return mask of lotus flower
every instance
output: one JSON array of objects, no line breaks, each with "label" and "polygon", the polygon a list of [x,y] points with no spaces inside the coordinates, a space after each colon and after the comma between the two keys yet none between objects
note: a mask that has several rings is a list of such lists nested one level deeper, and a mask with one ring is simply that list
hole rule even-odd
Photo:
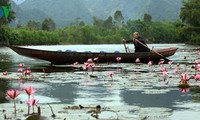
[{"label": "lotus flower", "polygon": [[94,61],[98,61],[98,57],[96,57],[95,56]]},{"label": "lotus flower", "polygon": [[2,75],[7,76],[8,74],[8,72],[6,71],[2,73],[4,74]]},{"label": "lotus flower", "polygon": [[163,66],[160,70],[161,74],[163,72],[166,72],[166,68],[164,67]]},{"label": "lotus flower", "polygon": [[38,102],[34,97],[30,99],[27,101],[28,106],[30,107],[35,105],[36,107]]},{"label": "lotus flower", "polygon": [[16,106],[15,99],[20,93],[20,91],[19,90],[15,90],[11,89],[12,90],[8,90],[6,93],[6,98],[10,98],[14,100],[14,112],[16,115]]},{"label": "lotus flower", "polygon": [[177,63],[177,67],[180,67],[180,63]]},{"label": "lotus flower", "polygon": [[170,61],[168,63],[170,66],[171,69],[171,65],[174,63],[171,61]]},{"label": "lotus flower", "polygon": [[24,71],[24,75],[26,76],[31,74],[31,70],[28,69]]},{"label": "lotus flower", "polygon": [[150,66],[154,63],[151,61],[149,61],[148,64]]},{"label": "lotus flower", "polygon": [[[32,105],[33,109],[33,114],[34,112],[34,106],[37,106],[38,101],[34,98],[32,98],[27,101],[27,102],[29,109]],[[28,112],[28,114],[29,114],[29,113]]]},{"label": "lotus flower", "polygon": [[200,74],[196,74],[194,77],[195,80],[200,80]]},{"label": "lotus flower", "polygon": [[164,63],[164,60],[162,60],[157,63],[160,65]]},{"label": "lotus flower", "polygon": [[178,67],[177,69],[176,67],[174,70],[174,73],[178,73],[179,71]]},{"label": "lotus flower", "polygon": [[23,72],[23,68],[18,68],[18,72]]},{"label": "lotus flower", "polygon": [[140,61],[140,59],[138,58],[134,61],[137,63],[141,62]]},{"label": "lotus flower", "polygon": [[114,73],[113,71],[109,71],[108,73],[108,77],[109,75],[112,79],[113,81],[113,77]]},{"label": "lotus flower", "polygon": [[[30,95],[34,94],[36,91],[36,89],[31,86],[28,86],[24,89],[25,91],[28,95],[28,102],[30,99]],[[30,106],[28,106],[28,116],[30,112]]]},{"label": "lotus flower", "polygon": [[10,91],[9,89],[6,93],[6,97],[8,98],[15,99],[20,93],[20,91],[19,90],[15,90],[11,89]]},{"label": "lotus flower", "polygon": [[118,62],[118,64],[121,59],[121,57],[117,57],[116,59]]},{"label": "lotus flower", "polygon": [[165,81],[167,76],[168,72],[164,71],[162,72],[164,81]]},{"label": "lotus flower", "polygon": [[30,95],[34,94],[36,91],[36,89],[31,86],[28,86],[24,89],[25,91],[28,95],[30,98]]},{"label": "lotus flower", "polygon": [[181,82],[186,84],[187,82],[187,80],[188,82],[190,78],[188,74],[182,73],[180,76]]},{"label": "lotus flower", "polygon": [[74,62],[76,63],[73,63],[73,65],[78,65],[78,62]]},{"label": "lotus flower", "polygon": [[87,63],[93,63],[93,61],[90,57],[87,61]]},{"label": "lotus flower", "polygon": [[22,69],[25,65],[24,63],[20,63],[19,65]]},{"label": "lotus flower", "polygon": [[199,63],[196,59],[194,62],[195,65],[199,64]]}]

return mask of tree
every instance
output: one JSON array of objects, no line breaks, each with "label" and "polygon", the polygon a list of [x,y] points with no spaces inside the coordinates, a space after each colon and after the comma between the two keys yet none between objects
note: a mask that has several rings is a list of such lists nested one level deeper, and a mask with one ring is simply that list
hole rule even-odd
[{"label": "tree", "polygon": [[33,21],[35,20],[31,21],[32,20],[28,21],[27,25],[25,26],[31,30],[41,30],[41,23],[39,22]]},{"label": "tree", "polygon": [[200,13],[200,1],[198,0],[186,0],[188,1],[184,1],[183,4],[182,9],[181,7],[180,17],[184,25],[181,30],[183,32],[180,34],[187,34],[187,38],[186,39],[193,41],[194,39],[196,43],[198,41],[200,42]]},{"label": "tree", "polygon": [[7,18],[4,13],[4,16],[3,15],[0,19],[0,25],[6,25],[11,22],[11,21],[15,19],[15,12],[12,10],[10,10],[11,6],[11,4],[9,0],[1,0],[0,3],[0,9],[4,10],[5,13],[5,10],[7,10],[7,16],[8,14]]},{"label": "tree", "polygon": [[56,26],[54,22],[50,17],[49,19],[45,19],[42,23],[42,30],[53,31],[57,28],[54,26]]},{"label": "tree", "polygon": [[109,29],[113,27],[113,18],[110,16],[104,21],[103,26],[108,29]]},{"label": "tree", "polygon": [[93,19],[93,26],[100,28],[102,28],[104,20],[103,22],[103,20],[98,18],[94,16]]},{"label": "tree", "polygon": [[84,21],[82,21],[80,17],[78,17],[69,25],[76,26],[84,26],[85,25]]},{"label": "tree", "polygon": [[124,18],[121,11],[119,10],[117,10],[114,14],[114,18],[116,27],[122,28],[124,21],[123,22]]},{"label": "tree", "polygon": [[153,17],[149,14],[145,13],[144,16],[143,21],[146,22],[151,22],[152,18]]},{"label": "tree", "polygon": [[85,26],[85,25],[84,21],[80,21],[79,26]]}]

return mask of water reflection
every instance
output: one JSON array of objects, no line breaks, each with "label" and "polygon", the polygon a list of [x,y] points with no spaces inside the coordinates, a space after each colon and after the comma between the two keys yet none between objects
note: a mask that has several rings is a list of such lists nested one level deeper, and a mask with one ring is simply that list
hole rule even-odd
[{"label": "water reflection", "polygon": [[[175,102],[182,101],[186,101],[191,100],[191,95],[190,97],[188,92],[188,94],[184,94],[185,96],[181,96],[184,95],[180,92],[176,90],[172,90],[164,94],[143,94],[142,91],[135,91],[125,90],[123,91],[122,91],[121,95],[126,103],[130,105],[137,105],[145,107],[164,107],[168,108],[175,109],[173,106],[175,105]],[[188,97],[185,97],[186,95]]]},{"label": "water reflection", "polygon": [[8,82],[4,80],[1,80],[0,78],[0,103],[4,103],[8,101],[5,99],[5,94],[8,89],[9,88],[12,86],[9,86]]},{"label": "water reflection", "polygon": [[68,83],[55,85],[54,83],[49,85],[52,86],[52,89],[48,91],[48,96],[51,97],[55,98],[59,98],[60,102],[63,103],[72,104],[74,103],[74,99],[78,97],[77,93],[78,91],[77,86],[79,85],[76,83]]},{"label": "water reflection", "polygon": [[197,87],[193,87],[189,90],[193,93],[194,93],[192,97],[194,101],[197,101],[195,102],[200,103],[200,86],[195,86]]}]

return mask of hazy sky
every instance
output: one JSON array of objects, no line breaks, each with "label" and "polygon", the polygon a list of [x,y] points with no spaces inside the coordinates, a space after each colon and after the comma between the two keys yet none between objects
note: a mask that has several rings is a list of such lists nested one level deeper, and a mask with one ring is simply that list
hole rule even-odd
[{"label": "hazy sky", "polygon": [[14,1],[16,4],[20,4],[26,0],[11,0]]}]

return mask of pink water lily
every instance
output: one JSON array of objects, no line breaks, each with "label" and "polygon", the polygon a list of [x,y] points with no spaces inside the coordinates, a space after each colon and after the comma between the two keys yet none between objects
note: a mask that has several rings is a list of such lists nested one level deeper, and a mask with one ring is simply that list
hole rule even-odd
[{"label": "pink water lily", "polygon": [[28,86],[24,89],[25,91],[28,95],[29,96],[35,93],[36,91],[36,89],[31,86]]},{"label": "pink water lily", "polygon": [[150,67],[153,63],[153,61],[149,61],[148,64]]},{"label": "pink water lily", "polygon": [[23,68],[25,65],[24,63],[20,63],[19,66]]},{"label": "pink water lily", "polygon": [[37,106],[38,100],[37,101],[34,97],[30,99],[27,101],[27,103],[29,107],[33,106]]},{"label": "pink water lily", "polygon": [[78,62],[74,62],[73,65],[78,65]]},{"label": "pink water lily", "polygon": [[168,64],[171,65],[174,63],[171,61],[169,61]]},{"label": "pink water lily", "polygon": [[200,80],[200,74],[196,74],[194,77],[195,80]]},{"label": "pink water lily", "polygon": [[7,76],[8,74],[8,72],[6,71],[2,73],[4,74],[2,75]]},{"label": "pink water lily", "polygon": [[108,74],[111,78],[114,74],[114,72],[113,71],[109,71]]},{"label": "pink water lily", "polygon": [[184,73],[183,72],[180,76],[181,81],[179,82],[184,83],[186,84],[190,79],[189,75]]},{"label": "pink water lily", "polygon": [[29,69],[28,69],[24,71],[24,75],[26,76],[31,74],[31,70]]},{"label": "pink water lily", "polygon": [[87,61],[87,63],[93,63],[92,57],[91,59],[90,57]]},{"label": "pink water lily", "polygon": [[[37,106],[38,100],[37,101],[34,97],[30,99],[28,99],[27,104],[28,106],[29,110],[31,106],[33,107],[33,114],[34,112],[34,106]],[[30,110],[28,112],[29,115],[29,112]]]},{"label": "pink water lily", "polygon": [[195,65],[199,64],[199,63],[196,59],[194,62]]},{"label": "pink water lily", "polygon": [[98,59],[100,58],[96,57],[92,60],[94,60],[97,65],[98,63]]},{"label": "pink water lily", "polygon": [[179,72],[179,69],[177,68],[175,68],[174,71],[175,74]]},{"label": "pink water lily", "polygon": [[117,57],[116,59],[118,62],[118,64],[121,59],[121,57]]},{"label": "pink water lily", "polygon": [[108,73],[108,77],[109,75],[112,79],[113,81],[113,77],[114,73],[113,71],[109,71]]},{"label": "pink water lily", "polygon": [[[36,92],[36,89],[31,86],[28,86],[24,89],[25,91],[28,95],[28,102],[30,100],[30,96]],[[30,112],[30,106],[28,106],[28,116]]]},{"label": "pink water lily", "polygon": [[87,68],[87,66],[85,65],[81,67],[83,68],[81,69],[86,70]]},{"label": "pink water lily", "polygon": [[134,61],[137,63],[141,62],[140,61],[140,59],[138,58]]},{"label": "pink water lily", "polygon": [[162,60],[157,63],[160,65],[164,63],[164,60]]},{"label": "pink water lily", "polygon": [[95,56],[94,61],[97,61],[98,59],[98,57],[96,57]]},{"label": "pink water lily", "polygon": [[18,72],[23,72],[23,68],[18,68]]},{"label": "pink water lily", "polygon": [[8,90],[6,93],[6,97],[8,98],[15,99],[20,93],[20,91],[18,90],[10,89],[12,90]]},{"label": "pink water lily", "polygon": [[180,67],[180,63],[177,63],[177,67]]},{"label": "pink water lily", "polygon": [[162,72],[164,81],[166,80],[168,72],[166,71],[164,71]]},{"label": "pink water lily", "polygon": [[161,74],[163,72],[166,72],[167,71],[165,67],[162,67],[160,70]]},{"label": "pink water lily", "polygon": [[196,70],[200,71],[200,64],[196,64],[195,67]]},{"label": "pink water lily", "polygon": [[173,63],[174,62],[170,61],[168,63],[171,69],[171,66]]},{"label": "pink water lily", "polygon": [[15,99],[18,95],[19,97],[20,91],[18,90],[10,89],[12,90],[8,90],[6,93],[6,98],[8,98],[13,99],[14,103],[14,112],[16,115],[16,106]]}]

